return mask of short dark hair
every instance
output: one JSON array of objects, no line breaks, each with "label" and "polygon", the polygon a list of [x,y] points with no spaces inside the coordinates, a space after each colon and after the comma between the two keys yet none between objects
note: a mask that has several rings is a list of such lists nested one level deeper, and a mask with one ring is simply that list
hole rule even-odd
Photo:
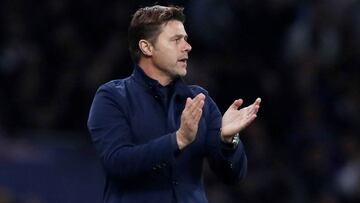
[{"label": "short dark hair", "polygon": [[167,6],[169,7],[164,6],[156,5],[151,7],[146,7],[138,9],[133,16],[130,24],[128,32],[129,48],[130,54],[133,62],[138,63],[140,59],[141,55],[141,51],[138,44],[141,39],[149,40],[152,44],[156,42],[157,38],[161,31],[161,25],[171,20],[177,20],[183,23],[185,22],[185,16],[183,12],[184,7],[174,6]]}]

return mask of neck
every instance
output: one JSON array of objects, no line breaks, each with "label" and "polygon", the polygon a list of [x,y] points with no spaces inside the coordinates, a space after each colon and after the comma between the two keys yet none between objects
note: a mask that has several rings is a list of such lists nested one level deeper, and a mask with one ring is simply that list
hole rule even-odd
[{"label": "neck", "polygon": [[156,69],[155,65],[148,60],[144,59],[141,59],[138,65],[139,65],[146,75],[153,79],[158,81],[162,86],[165,86],[171,83],[172,79],[173,78],[171,78],[163,72],[157,68]]}]

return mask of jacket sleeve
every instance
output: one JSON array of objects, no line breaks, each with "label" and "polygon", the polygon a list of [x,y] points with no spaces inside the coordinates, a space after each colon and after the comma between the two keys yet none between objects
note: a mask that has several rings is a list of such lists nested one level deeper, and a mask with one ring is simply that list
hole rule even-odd
[{"label": "jacket sleeve", "polygon": [[119,179],[128,180],[145,176],[155,172],[160,169],[168,166],[174,159],[174,154],[178,149],[175,132],[160,137],[142,145],[134,145],[126,111],[124,109],[126,106],[125,99],[115,93],[115,88],[110,86],[103,85],[97,92],[94,98],[90,111],[88,121],[88,128],[90,132],[92,140],[99,155],[106,171],[110,175],[115,176]]},{"label": "jacket sleeve", "polygon": [[244,147],[241,141],[239,142],[238,146],[234,149],[227,146],[220,140],[220,133],[222,116],[218,108],[212,99],[207,95],[208,103],[208,114],[206,115],[208,130],[206,145],[206,148],[209,164],[211,168],[220,179],[224,182],[230,184],[235,184],[239,182],[246,175],[247,167],[247,159]]}]

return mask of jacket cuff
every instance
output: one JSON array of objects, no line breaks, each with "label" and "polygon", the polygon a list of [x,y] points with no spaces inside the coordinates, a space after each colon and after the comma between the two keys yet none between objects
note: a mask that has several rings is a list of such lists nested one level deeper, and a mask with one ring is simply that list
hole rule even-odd
[{"label": "jacket cuff", "polygon": [[181,151],[179,148],[176,137],[176,132],[175,132],[171,134],[171,146],[172,144],[173,153],[175,157],[178,156]]}]

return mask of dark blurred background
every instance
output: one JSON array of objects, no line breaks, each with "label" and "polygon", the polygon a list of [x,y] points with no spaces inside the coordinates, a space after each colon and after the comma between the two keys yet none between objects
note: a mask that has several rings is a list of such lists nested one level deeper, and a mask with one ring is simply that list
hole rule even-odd
[{"label": "dark blurred background", "polygon": [[[360,112],[360,73],[360,0],[199,0],[156,1],[161,4],[174,4],[184,6],[187,17],[186,27],[193,50],[190,55],[187,83],[205,86],[223,113],[234,99],[243,98],[247,106],[260,96],[263,100],[257,121],[243,133],[242,139],[248,154],[249,168],[248,176],[240,185],[231,187],[223,185],[205,166],[205,177],[208,196],[211,203],[264,203],[268,202],[287,203],[344,203],[360,202],[360,144],[359,140]],[[132,15],[138,7],[153,5],[154,1],[86,0],[1,0],[0,5],[0,195],[0,203],[67,203],[80,202],[95,203],[100,202],[104,184],[103,173],[86,128],[87,115],[95,92],[99,85],[110,80],[128,76],[132,71],[132,64],[127,48],[127,29]]]}]

